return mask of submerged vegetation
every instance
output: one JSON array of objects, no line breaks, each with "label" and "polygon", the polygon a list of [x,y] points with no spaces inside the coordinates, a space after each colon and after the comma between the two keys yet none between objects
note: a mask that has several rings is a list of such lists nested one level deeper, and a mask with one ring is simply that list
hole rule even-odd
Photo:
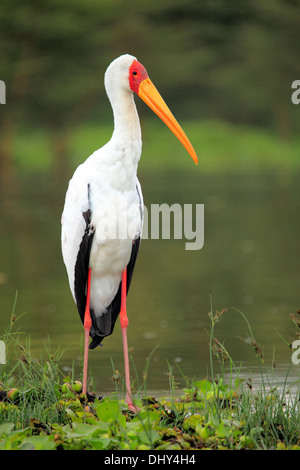
[{"label": "submerged vegetation", "polygon": [[[21,344],[21,335],[12,331],[15,318],[13,317],[9,328],[1,338],[5,343],[10,354],[5,364],[1,364],[0,405],[0,449],[71,450],[89,449],[94,450],[147,450],[256,449],[300,450],[300,442],[299,385],[295,393],[291,393],[290,387],[284,386],[269,388],[263,383],[256,391],[250,381],[239,378],[232,360],[223,345],[215,337],[215,326],[227,310],[210,314],[211,326],[209,334],[209,345],[211,356],[210,367],[211,377],[192,381],[185,378],[186,387],[178,393],[175,387],[174,373],[170,370],[170,397],[152,397],[137,392],[135,399],[138,413],[131,413],[123,400],[119,398],[117,391],[106,397],[97,397],[94,392],[82,393],[82,384],[70,374],[66,378],[58,366],[63,352],[47,350],[47,360],[39,361],[31,356],[30,347]],[[250,325],[241,312],[247,324],[254,351],[262,365],[262,351],[256,343]],[[213,355],[217,357],[222,373],[215,374]],[[230,379],[225,382],[225,369],[230,372]]]}]

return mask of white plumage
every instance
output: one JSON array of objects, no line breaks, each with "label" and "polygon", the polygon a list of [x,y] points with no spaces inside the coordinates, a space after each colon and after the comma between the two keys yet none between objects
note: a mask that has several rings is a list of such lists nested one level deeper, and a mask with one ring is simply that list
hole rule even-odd
[{"label": "white plumage", "polygon": [[92,338],[89,348],[93,348],[100,344],[104,337],[112,333],[116,319],[120,315],[124,351],[126,386],[127,391],[126,398],[129,407],[134,408],[131,400],[128,359],[126,297],[140,244],[143,224],[143,199],[140,184],[137,178],[137,167],[141,154],[142,144],[140,124],[133,96],[134,91],[160,117],[182,143],[197,164],[197,156],[188,139],[151,81],[144,67],[133,56],[126,54],[112,61],[105,74],[105,88],[112,107],[114,120],[114,129],[111,140],[100,149],[96,151],[82,164],[78,167],[69,183],[62,218],[62,230],[61,237],[63,258],[66,266],[71,291],[85,329],[85,349],[84,358],[83,389],[85,394],[86,388],[88,346],[89,334]]},{"label": "white plumage", "polygon": [[[141,154],[141,130],[132,91],[129,86],[128,69],[136,57],[125,55],[113,62],[107,70],[105,77],[105,87],[113,109],[115,126],[111,140],[104,146],[95,152],[82,164],[76,170],[69,184],[62,219],[62,248],[63,258],[67,269],[71,291],[75,301],[74,282],[74,268],[86,225],[83,215],[87,210],[91,210],[91,223],[95,231],[91,248],[89,265],[93,273],[91,280],[91,306],[96,316],[100,316],[106,312],[106,308],[110,305],[118,290],[122,274],[130,259],[132,248],[132,240],[141,237],[142,225],[143,202],[140,184],[137,178],[137,167]],[[135,225],[136,231],[133,237],[129,238],[132,232]]]}]

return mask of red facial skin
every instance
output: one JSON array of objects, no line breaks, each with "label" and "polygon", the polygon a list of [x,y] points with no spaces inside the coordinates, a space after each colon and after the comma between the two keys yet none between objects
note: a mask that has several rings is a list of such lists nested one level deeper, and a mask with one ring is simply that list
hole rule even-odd
[{"label": "red facial skin", "polygon": [[138,94],[139,92],[139,87],[142,82],[149,77],[147,72],[143,65],[136,60],[135,59],[129,69],[129,82],[131,90]]}]

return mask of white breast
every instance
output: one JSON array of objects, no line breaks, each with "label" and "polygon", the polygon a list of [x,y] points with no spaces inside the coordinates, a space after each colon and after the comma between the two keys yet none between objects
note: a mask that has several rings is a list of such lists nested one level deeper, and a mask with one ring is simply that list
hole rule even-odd
[{"label": "white breast", "polygon": [[[69,184],[63,216],[62,233],[62,250],[69,277],[70,286],[74,298],[74,269],[80,244],[86,227],[82,213],[91,209],[91,224],[95,229],[89,263],[92,272],[91,281],[91,294],[90,303],[92,308],[97,316],[102,315],[113,300],[118,290],[122,274],[130,259],[133,240],[141,236],[142,230],[142,198],[140,185],[136,176],[137,161],[139,157],[140,149],[131,150],[131,159],[126,154],[122,155],[122,149],[112,148],[113,141],[107,144],[88,158],[85,163],[79,166]],[[106,159],[109,152],[111,159]],[[132,160],[132,155],[136,157]]]},{"label": "white breast", "polygon": [[90,257],[90,266],[92,271],[91,290],[91,306],[94,310],[96,314],[100,315],[111,302],[116,294],[121,280],[122,272],[128,264],[131,254],[133,240],[142,235],[142,224],[140,204],[140,200],[135,186],[131,191],[120,192],[112,188],[106,188],[106,192],[102,192],[98,185],[94,184],[91,189],[92,224],[95,228],[95,232]]}]

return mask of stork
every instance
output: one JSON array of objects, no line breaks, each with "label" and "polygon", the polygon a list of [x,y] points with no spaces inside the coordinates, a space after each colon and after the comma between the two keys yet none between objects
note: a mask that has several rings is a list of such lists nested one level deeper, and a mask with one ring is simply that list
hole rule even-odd
[{"label": "stork", "polygon": [[132,55],[126,54],[114,60],[106,70],[104,82],[107,95],[112,106],[114,121],[114,130],[110,141],[96,151],[77,168],[68,186],[62,217],[62,227],[61,238],[63,259],[66,267],[70,288],[85,330],[83,375],[83,393],[87,392],[88,350],[100,345],[102,340],[113,332],[115,323],[119,315],[122,334],[125,373],[126,401],[130,410],[136,410],[131,394],[127,339],[128,318],[126,308],[126,299],[140,245],[143,225],[143,198],[140,184],[137,177],[137,169],[142,147],[141,130],[133,95],[133,91],[160,117],[181,142],[197,165],[197,156],[190,142],[151,81],[144,66]]}]

